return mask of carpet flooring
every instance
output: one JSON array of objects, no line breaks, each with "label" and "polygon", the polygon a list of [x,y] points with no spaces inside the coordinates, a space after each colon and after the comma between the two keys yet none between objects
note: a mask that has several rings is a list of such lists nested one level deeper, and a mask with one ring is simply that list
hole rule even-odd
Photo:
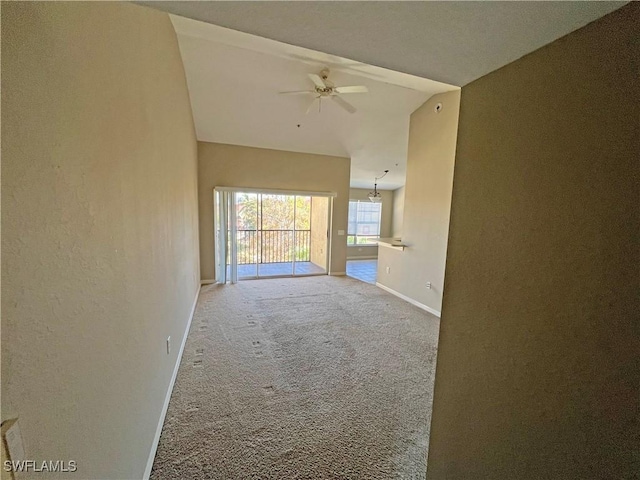
[{"label": "carpet flooring", "polygon": [[154,479],[421,479],[425,477],[439,319],[371,285],[346,277],[316,277],[269,279],[203,287],[185,348],[150,478]]}]

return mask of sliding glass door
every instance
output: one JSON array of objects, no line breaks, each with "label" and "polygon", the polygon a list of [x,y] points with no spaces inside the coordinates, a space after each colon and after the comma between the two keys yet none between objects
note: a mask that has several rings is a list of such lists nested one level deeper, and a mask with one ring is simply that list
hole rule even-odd
[{"label": "sliding glass door", "polygon": [[216,279],[219,283],[234,282],[238,280],[274,277],[327,274],[329,218],[332,201],[329,196],[320,196],[225,189],[216,189],[214,193],[215,205]]},{"label": "sliding glass door", "polygon": [[295,196],[285,195],[259,194],[260,242],[260,256],[258,266],[258,277],[283,276],[289,276],[293,274],[293,264],[295,260],[295,233],[293,229],[295,221]]},{"label": "sliding glass door", "polygon": [[236,226],[237,230],[236,240],[237,246],[237,263],[238,275],[240,279],[247,278],[256,278],[260,252],[259,243],[259,226],[258,193],[238,192],[236,195],[236,200],[235,207],[237,214]]}]

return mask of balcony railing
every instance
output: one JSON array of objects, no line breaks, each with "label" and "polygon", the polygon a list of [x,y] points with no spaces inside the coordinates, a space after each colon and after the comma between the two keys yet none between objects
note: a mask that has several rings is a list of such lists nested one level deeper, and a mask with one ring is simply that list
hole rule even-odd
[{"label": "balcony railing", "polygon": [[238,265],[294,262],[310,262],[310,230],[237,230],[237,253]]}]

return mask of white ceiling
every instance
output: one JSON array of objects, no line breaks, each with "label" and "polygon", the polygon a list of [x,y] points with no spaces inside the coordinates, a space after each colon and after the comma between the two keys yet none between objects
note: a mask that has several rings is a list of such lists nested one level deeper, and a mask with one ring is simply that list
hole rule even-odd
[{"label": "white ceiling", "polygon": [[[191,22],[185,18],[172,18],[177,30],[191,96],[198,138],[202,140],[287,150],[352,157],[352,186],[370,188],[373,178],[389,168],[391,173],[380,182],[382,188],[392,189],[404,184],[409,114],[435,93],[451,89],[451,85],[462,86],[513,61],[622,6],[629,2],[518,2],[465,2],[399,1],[352,2],[284,1],[151,1],[138,3],[207,23]],[[337,85],[362,84],[369,86],[371,94],[346,96],[359,110],[350,116],[331,101],[324,104],[322,113],[313,112],[305,116],[307,98],[279,96],[277,91],[305,89],[310,86],[306,73],[317,73],[325,64],[332,68],[331,78]],[[427,78],[447,83],[429,82]]]},{"label": "white ceiling", "polygon": [[[377,185],[382,189],[396,189],[405,183],[409,115],[435,93],[453,90],[457,87],[375,67],[177,16],[170,16],[177,34],[187,79],[198,140],[205,141],[349,157],[352,163],[351,186],[372,189],[374,179],[388,169],[390,173]],[[323,101],[321,113],[316,109],[304,114],[314,95],[279,95],[280,91],[309,90],[313,85],[307,74],[319,72],[325,65],[331,68],[330,78],[337,86],[366,85],[370,93],[342,95],[359,110],[352,115],[330,100]]]},{"label": "white ceiling", "polygon": [[165,2],[136,2],[183,16],[295,45],[422,77],[462,86],[574,30],[622,6],[628,2],[577,2],[569,1],[511,2],[468,2],[394,1],[372,2],[264,1],[169,1]]}]

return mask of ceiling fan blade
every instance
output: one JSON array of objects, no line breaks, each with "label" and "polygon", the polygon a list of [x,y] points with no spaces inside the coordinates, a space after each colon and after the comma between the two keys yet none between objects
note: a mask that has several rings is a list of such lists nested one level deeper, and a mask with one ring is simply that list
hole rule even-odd
[{"label": "ceiling fan blade", "polygon": [[350,93],[367,93],[369,89],[365,86],[345,86],[341,87],[337,87],[333,90],[341,94]]},{"label": "ceiling fan blade", "polygon": [[316,86],[317,87],[322,88],[326,88],[326,84],[325,83],[319,75],[315,74],[308,74],[308,76]]},{"label": "ceiling fan blade", "polygon": [[287,91],[283,92],[277,92],[280,94],[289,95],[308,94],[314,94],[317,92],[313,91]]},{"label": "ceiling fan blade", "polygon": [[305,115],[308,115],[310,111],[311,111],[314,106],[316,101],[319,97],[317,97],[313,99],[309,105],[306,110]]},{"label": "ceiling fan blade", "polygon": [[346,110],[346,111],[350,113],[354,113],[356,112],[356,108],[337,95],[329,97],[331,98],[339,105]]}]

